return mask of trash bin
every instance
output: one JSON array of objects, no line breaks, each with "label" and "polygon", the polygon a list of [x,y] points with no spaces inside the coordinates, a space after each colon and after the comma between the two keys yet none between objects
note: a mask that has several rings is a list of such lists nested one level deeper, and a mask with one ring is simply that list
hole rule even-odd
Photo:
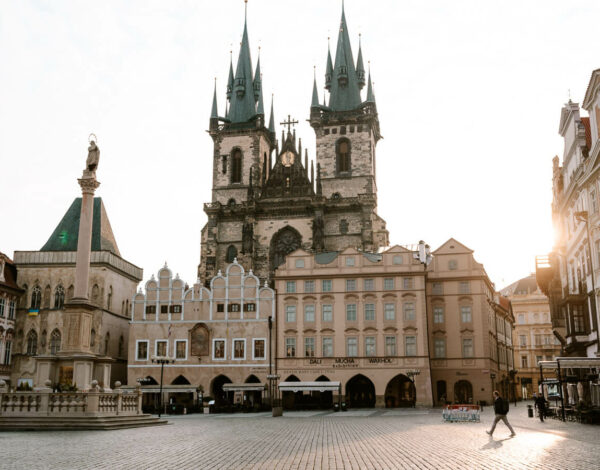
[{"label": "trash bin", "polygon": [[532,405],[527,405],[528,409],[528,416],[529,418],[533,418],[534,416],[533,408]]},{"label": "trash bin", "polygon": [[335,402],[337,403],[334,403],[333,408],[334,412],[339,412],[340,408],[339,403]]},{"label": "trash bin", "polygon": [[341,406],[341,410],[345,412],[346,410],[347,412],[347,406],[345,402],[342,402]]}]

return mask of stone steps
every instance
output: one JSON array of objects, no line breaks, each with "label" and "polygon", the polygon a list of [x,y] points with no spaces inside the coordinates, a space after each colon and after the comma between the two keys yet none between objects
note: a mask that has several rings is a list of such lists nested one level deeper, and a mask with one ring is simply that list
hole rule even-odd
[{"label": "stone steps", "polygon": [[164,425],[169,424],[166,420],[147,414],[127,416],[75,416],[71,417],[65,416],[59,417],[37,416],[17,417],[19,416],[0,416],[0,431],[34,431],[57,430],[111,430],[150,426]]}]

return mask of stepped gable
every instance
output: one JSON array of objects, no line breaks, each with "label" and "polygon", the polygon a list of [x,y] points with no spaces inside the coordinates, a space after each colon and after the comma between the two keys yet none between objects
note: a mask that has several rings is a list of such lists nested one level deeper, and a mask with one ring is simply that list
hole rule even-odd
[{"label": "stepped gable", "polygon": [[[76,198],[73,202],[48,240],[40,251],[77,251],[81,206],[82,198]],[[103,202],[100,197],[95,197],[94,201],[91,251],[109,251],[121,257]]]}]

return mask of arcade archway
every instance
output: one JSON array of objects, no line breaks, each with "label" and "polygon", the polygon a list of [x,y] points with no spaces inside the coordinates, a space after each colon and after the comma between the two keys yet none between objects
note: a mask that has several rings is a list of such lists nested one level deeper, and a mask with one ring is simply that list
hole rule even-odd
[{"label": "arcade archway", "polygon": [[218,375],[213,381],[211,387],[211,393],[215,401],[215,408],[226,407],[230,406],[233,402],[233,392],[225,392],[223,389],[223,385],[232,382],[227,376],[223,375]]},{"label": "arcade archway", "polygon": [[375,391],[375,387],[371,380],[362,374],[358,374],[349,380],[346,385],[346,402],[349,407],[358,408],[370,408],[375,406],[376,396]]},{"label": "arcade archway", "polygon": [[398,374],[388,382],[385,393],[385,404],[386,408],[403,407],[414,407],[416,400],[416,392],[414,384],[408,377],[402,374]]},{"label": "arcade archway", "polygon": [[454,386],[454,402],[460,404],[473,404],[473,389],[472,385],[469,381],[465,380],[461,380],[456,382]]}]

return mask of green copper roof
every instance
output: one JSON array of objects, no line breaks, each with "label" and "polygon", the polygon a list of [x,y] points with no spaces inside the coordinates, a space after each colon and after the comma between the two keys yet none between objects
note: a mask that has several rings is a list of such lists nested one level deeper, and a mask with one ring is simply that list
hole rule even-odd
[{"label": "green copper roof", "polygon": [[[73,202],[52,234],[40,251],[76,251],[77,247],[82,198],[76,198]],[[101,198],[95,197],[93,207],[92,236],[91,251],[110,251],[120,256],[116,241],[114,237],[106,211]]]},{"label": "green copper roof", "polygon": [[371,75],[369,70],[367,93],[367,95],[366,102],[370,102],[375,103],[375,97],[373,88],[371,80]]},{"label": "green copper roof", "polygon": [[325,88],[329,90],[331,86],[331,82],[333,74],[333,66],[329,43],[328,45],[328,51],[326,67],[325,81],[326,83]]},{"label": "green copper roof", "polygon": [[257,61],[256,71],[255,72],[253,85],[255,97],[257,100],[257,107],[256,114],[264,115],[264,107],[262,89],[262,84],[260,68],[260,56]]},{"label": "green copper roof", "polygon": [[229,100],[231,99],[234,82],[233,67],[232,61],[230,58],[230,65],[228,81],[227,88],[227,99]]},{"label": "green copper roof", "polygon": [[251,59],[247,28],[247,22],[245,19],[242,41],[236,69],[230,103],[228,118],[233,123],[244,123],[250,121],[256,114],[256,103],[253,88],[254,83],[253,79]]},{"label": "green copper roof", "polygon": [[353,58],[349,36],[343,6],[338,40],[333,75],[331,79],[331,85],[329,107],[334,111],[344,111],[357,109],[361,104],[360,90]]},{"label": "green copper roof", "polygon": [[362,53],[362,49],[360,39],[359,40],[359,49],[356,68],[357,79],[360,89],[365,86],[365,71],[363,63]]},{"label": "green copper roof", "polygon": [[319,101],[317,87],[316,80],[316,76],[314,80],[313,87],[312,98],[311,107],[318,107],[320,106]]},{"label": "green copper roof", "polygon": [[214,90],[213,101],[212,105],[211,114],[210,118],[218,118],[217,100],[216,89],[216,80],[215,82],[215,86]]},{"label": "green copper roof", "polygon": [[275,132],[274,117],[273,98],[272,96],[271,108],[268,130],[274,133]]}]

